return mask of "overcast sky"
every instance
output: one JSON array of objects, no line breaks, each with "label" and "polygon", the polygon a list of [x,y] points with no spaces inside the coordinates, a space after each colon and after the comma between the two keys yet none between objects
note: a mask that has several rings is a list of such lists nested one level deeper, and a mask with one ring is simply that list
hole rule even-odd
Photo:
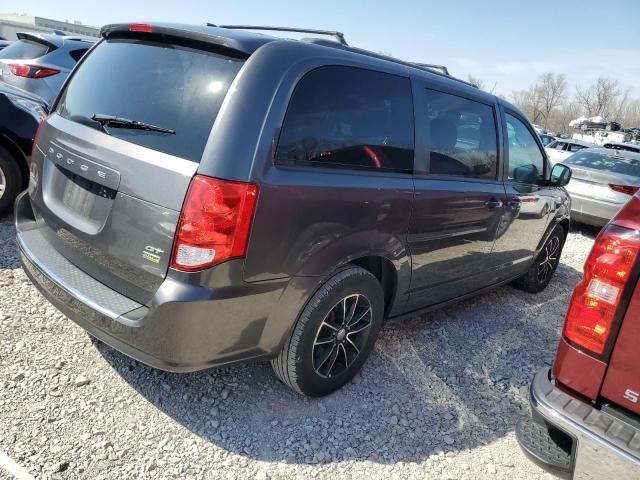
[{"label": "overcast sky", "polygon": [[507,0],[414,0],[410,1],[348,0],[268,0],[258,1],[236,0],[182,0],[178,1],[140,0],[94,2],[85,0],[2,0],[0,10],[7,13],[23,13],[63,20],[78,20],[96,26],[117,22],[152,20],[190,23],[247,24],[307,27],[342,31],[350,44],[370,50],[387,52],[406,60],[447,65],[453,75],[464,77],[469,73],[482,79],[489,88],[496,82],[498,92],[508,96],[512,90],[527,88],[541,72],[551,71],[566,74],[572,91],[576,84],[587,85],[602,74],[619,80],[623,87],[632,87],[634,96],[640,97],[640,0]]}]

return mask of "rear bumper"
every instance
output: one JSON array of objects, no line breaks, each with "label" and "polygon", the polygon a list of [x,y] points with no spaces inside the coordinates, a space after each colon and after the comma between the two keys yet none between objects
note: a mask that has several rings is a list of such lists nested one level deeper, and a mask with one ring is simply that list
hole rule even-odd
[{"label": "rear bumper", "polygon": [[620,204],[594,200],[571,193],[571,218],[577,222],[584,223],[596,226],[605,226],[625,204]]},{"label": "rear bumper", "polygon": [[631,425],[563,392],[552,384],[549,369],[545,368],[536,374],[531,387],[531,400],[532,418],[526,418],[519,424],[516,432],[519,444],[528,457],[550,472],[562,478],[585,479],[608,478],[640,478],[640,430]]},{"label": "rear bumper", "polygon": [[[287,281],[247,283],[241,282],[216,288],[190,284],[179,279],[167,277],[148,305],[142,305],[100,283],[67,260],[50,245],[41,231],[46,227],[34,220],[27,194],[22,194],[16,202],[16,217],[17,237],[23,269],[36,287],[54,306],[93,336],[129,356],[155,368],[176,372],[188,372],[243,361],[273,356],[295,319],[278,308],[287,286]],[[288,302],[291,313],[297,308],[295,302]],[[230,277],[227,270],[222,274]]]}]

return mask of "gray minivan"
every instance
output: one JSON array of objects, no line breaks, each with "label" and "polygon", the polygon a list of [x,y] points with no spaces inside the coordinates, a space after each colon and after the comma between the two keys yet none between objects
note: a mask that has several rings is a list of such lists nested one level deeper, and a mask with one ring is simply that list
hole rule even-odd
[{"label": "gray minivan", "polygon": [[444,74],[327,40],[288,40],[227,28],[165,24],[118,24],[102,28],[102,40],[83,58],[66,83],[36,137],[29,189],[16,202],[16,224],[23,268],[47,299],[92,335],[148,365],[170,371],[191,371],[248,360],[270,359],[278,378],[297,391],[310,396],[326,395],[348,382],[365,362],[384,320],[446,305],[512,281],[532,293],[544,289],[556,269],[569,225],[570,201],[564,189],[571,170],[560,164],[551,173],[540,140],[523,114],[507,102]]}]

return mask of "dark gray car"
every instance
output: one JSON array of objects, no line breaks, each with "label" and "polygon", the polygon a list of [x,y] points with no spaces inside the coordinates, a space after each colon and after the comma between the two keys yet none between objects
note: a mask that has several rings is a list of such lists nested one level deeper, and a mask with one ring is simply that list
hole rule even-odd
[{"label": "dark gray car", "polygon": [[0,80],[44,99],[47,103],[51,103],[59,91],[70,72],[79,60],[95,42],[95,39],[72,36],[64,36],[52,34],[17,33],[18,40],[0,51]]},{"label": "dark gray car", "polygon": [[368,357],[384,320],[446,305],[512,281],[532,293],[544,289],[556,269],[569,225],[569,199],[563,187],[571,173],[561,164],[551,173],[540,140],[523,114],[503,100],[441,73],[325,40],[293,41],[224,28],[162,24],[104,26],[101,40],[73,72],[37,137],[29,190],[16,203],[16,223],[24,270],[53,304],[96,337],[146,364],[169,371],[191,371],[248,360],[270,359],[279,378],[295,390],[313,396],[328,394],[348,382]]}]

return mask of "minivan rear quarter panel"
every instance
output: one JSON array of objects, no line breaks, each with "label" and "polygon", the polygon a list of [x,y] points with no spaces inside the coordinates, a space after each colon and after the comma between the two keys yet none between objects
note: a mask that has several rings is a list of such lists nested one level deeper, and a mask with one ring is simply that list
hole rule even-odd
[{"label": "minivan rear quarter panel", "polygon": [[[301,78],[311,70],[328,65],[364,68],[409,78],[406,67],[380,60],[364,57],[359,61],[351,54],[337,49],[294,42],[274,42],[261,47],[248,59],[225,100],[213,129],[198,172],[210,176],[244,181],[248,178],[260,186],[259,197],[245,262],[245,280],[251,282],[294,276],[326,276],[340,265],[362,256],[381,256],[393,263],[397,273],[397,290],[400,294],[399,302],[405,301],[401,294],[407,291],[410,279],[410,261],[405,248],[413,191],[413,181],[410,173],[387,173],[316,167],[276,166],[274,160],[278,138],[293,91]],[[257,143],[247,139],[258,138]]]}]

